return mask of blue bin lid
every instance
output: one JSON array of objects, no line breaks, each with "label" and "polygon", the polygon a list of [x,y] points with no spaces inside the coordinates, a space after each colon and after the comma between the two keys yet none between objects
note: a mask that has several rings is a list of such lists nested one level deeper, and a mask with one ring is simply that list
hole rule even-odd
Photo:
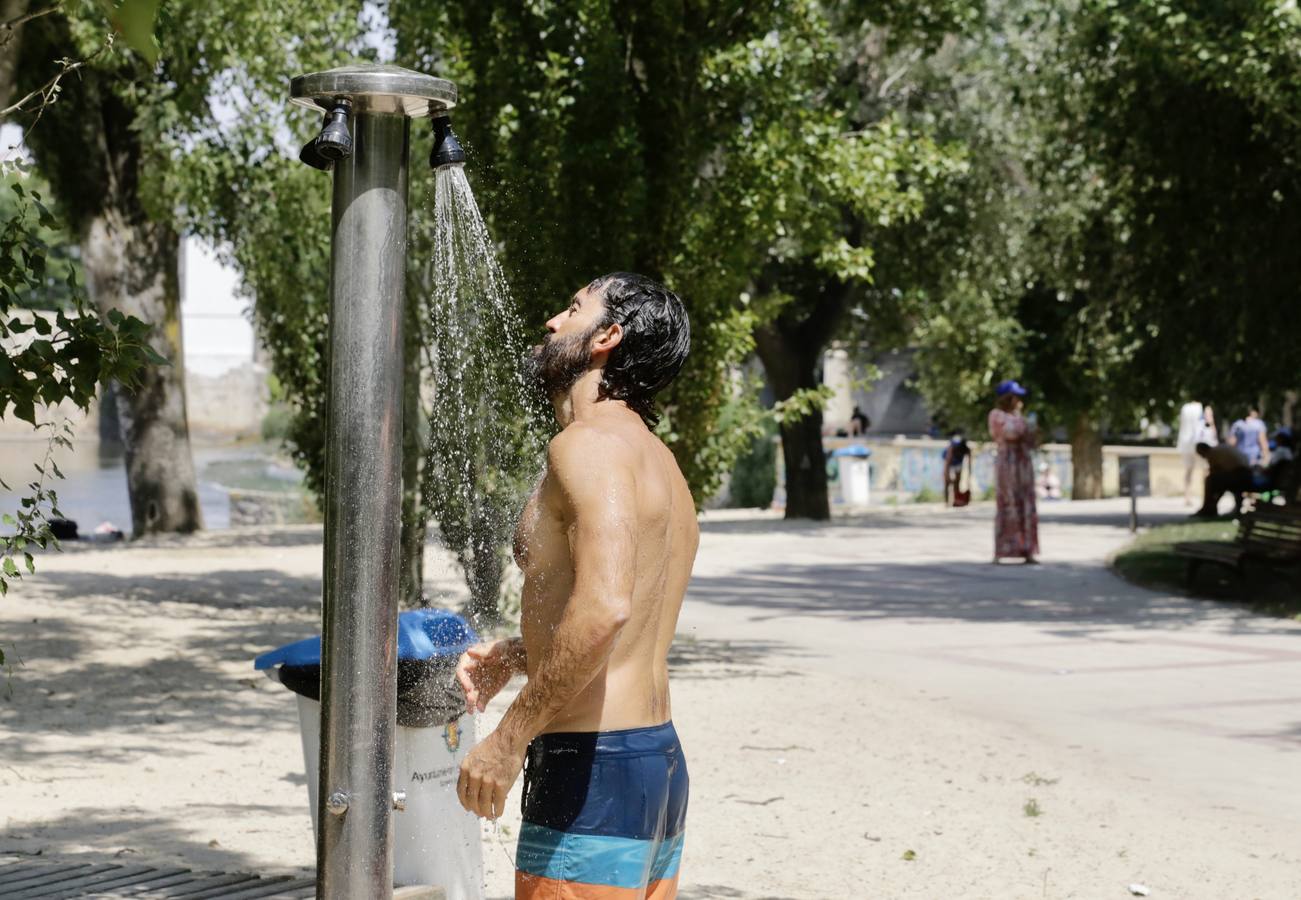
[{"label": "blue bin lid", "polygon": [[[417,609],[401,613],[398,618],[398,660],[422,660],[440,656],[458,656],[479,639],[464,618],[448,610],[432,609]],[[316,636],[288,644],[258,656],[254,662],[255,670],[263,670],[279,665],[302,666],[321,664],[321,638]]]},{"label": "blue bin lid", "polygon": [[832,457],[856,457],[863,458],[870,457],[872,452],[868,447],[860,444],[854,444],[836,449],[831,453]]}]

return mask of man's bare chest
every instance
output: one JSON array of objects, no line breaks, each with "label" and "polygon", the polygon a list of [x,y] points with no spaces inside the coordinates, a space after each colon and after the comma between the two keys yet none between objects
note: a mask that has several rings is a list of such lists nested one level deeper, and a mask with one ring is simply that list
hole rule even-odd
[{"label": "man's bare chest", "polygon": [[512,547],[515,561],[526,577],[537,577],[559,570],[569,571],[572,566],[565,523],[557,508],[552,488],[544,476],[527,501],[515,529]]}]

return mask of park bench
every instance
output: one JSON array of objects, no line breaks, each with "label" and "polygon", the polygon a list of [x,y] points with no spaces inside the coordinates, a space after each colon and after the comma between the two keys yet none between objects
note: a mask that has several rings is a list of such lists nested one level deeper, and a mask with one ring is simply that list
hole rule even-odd
[{"label": "park bench", "polygon": [[1232,568],[1241,575],[1245,573],[1246,562],[1281,568],[1301,564],[1301,512],[1294,508],[1265,505],[1261,504],[1240,519],[1238,533],[1232,541],[1202,541],[1180,542],[1175,545],[1176,554],[1188,559],[1187,579],[1190,586],[1200,565],[1207,562]]}]

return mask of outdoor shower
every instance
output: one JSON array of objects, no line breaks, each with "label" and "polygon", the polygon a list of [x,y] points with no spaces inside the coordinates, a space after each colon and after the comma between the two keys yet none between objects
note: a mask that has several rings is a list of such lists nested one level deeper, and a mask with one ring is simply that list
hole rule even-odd
[{"label": "outdoor shower", "polygon": [[396,644],[402,476],[403,316],[407,239],[408,154],[411,119],[434,116],[437,166],[465,161],[445,114],[458,100],[453,83],[394,66],[361,64],[300,76],[290,83],[293,102],[325,113],[324,129],[301,152],[302,161],[333,173],[325,503],[324,584],[321,689],[321,755],[317,845],[317,896],[351,900],[392,896],[392,809],[402,801],[392,792],[397,688]]},{"label": "outdoor shower", "polygon": [[336,161],[348,158],[352,153],[353,144],[348,125],[348,120],[352,107],[351,101],[345,97],[339,97],[331,101],[330,107],[326,113],[322,131],[302,148],[299,160],[316,168],[329,171]]}]

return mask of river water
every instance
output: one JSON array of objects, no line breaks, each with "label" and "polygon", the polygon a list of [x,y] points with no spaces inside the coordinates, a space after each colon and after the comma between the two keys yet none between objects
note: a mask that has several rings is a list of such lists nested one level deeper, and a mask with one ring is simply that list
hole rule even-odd
[{"label": "river water", "polygon": [[[82,440],[69,452],[61,452],[55,459],[65,478],[51,482],[64,516],[77,522],[81,534],[88,535],[102,522],[109,522],[130,536],[131,522],[124,458],[120,447]],[[193,448],[199,498],[205,529],[224,529],[230,527],[230,489],[297,490],[302,478],[287,461],[277,457],[274,447],[262,444],[195,444]],[[0,511],[12,513],[28,493],[27,484],[40,476],[32,467],[42,461],[47,446],[43,440],[0,440],[0,478],[9,485],[9,490],[0,489]]]}]

